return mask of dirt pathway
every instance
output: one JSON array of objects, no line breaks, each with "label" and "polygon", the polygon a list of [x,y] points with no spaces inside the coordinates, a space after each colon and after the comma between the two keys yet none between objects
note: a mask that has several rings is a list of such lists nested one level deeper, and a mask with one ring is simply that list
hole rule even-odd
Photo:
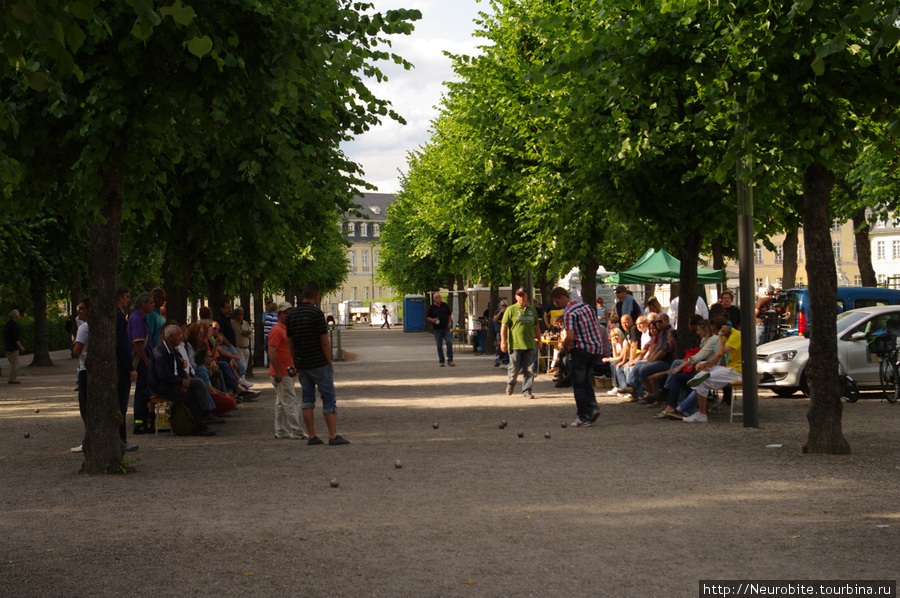
[{"label": "dirt pathway", "polygon": [[868,399],[846,407],[843,427],[854,453],[844,457],[803,456],[808,400],[761,398],[759,429],[746,429],[720,415],[706,425],[653,420],[649,409],[603,396],[599,424],[589,429],[561,428],[575,418],[571,389],[554,389],[547,376],[539,376],[533,401],[504,395],[505,375],[485,357],[457,350],[455,368],[438,368],[431,336],[394,330],[348,330],[341,340],[356,359],[336,365],[340,433],[353,442],[347,447],[308,447],[304,442],[273,439],[273,391],[266,380],[256,379],[265,396],[228,421],[215,439],[139,435],[137,473],[93,478],[79,475],[80,456],[70,452],[83,431],[72,389],[76,362],[66,359],[38,372],[25,367],[22,387],[0,387],[0,478],[2,485],[0,596],[38,596],[697,596],[699,579],[897,579],[900,538],[900,406]]}]

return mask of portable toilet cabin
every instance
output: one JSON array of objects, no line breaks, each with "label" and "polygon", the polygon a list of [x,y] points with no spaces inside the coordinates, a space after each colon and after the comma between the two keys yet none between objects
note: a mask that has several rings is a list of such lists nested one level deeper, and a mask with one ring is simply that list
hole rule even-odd
[{"label": "portable toilet cabin", "polygon": [[404,332],[425,332],[425,312],[426,306],[424,297],[415,295],[406,295],[403,300],[403,326]]}]

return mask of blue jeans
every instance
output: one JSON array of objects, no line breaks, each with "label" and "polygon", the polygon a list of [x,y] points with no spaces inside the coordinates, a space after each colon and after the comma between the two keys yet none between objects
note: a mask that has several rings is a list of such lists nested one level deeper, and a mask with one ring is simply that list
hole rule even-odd
[{"label": "blue jeans", "polygon": [[336,414],[336,399],[334,383],[334,374],[333,365],[327,364],[318,368],[302,370],[297,370],[298,377],[301,387],[301,409],[315,409],[316,389],[317,387],[322,401],[324,414]]},{"label": "blue jeans", "polygon": [[697,391],[691,391],[689,395],[679,404],[677,410],[686,416],[691,415],[697,410],[699,405]]},{"label": "blue jeans", "polygon": [[676,407],[681,400],[681,397],[687,392],[691,390],[687,383],[697,372],[683,372],[683,371],[669,376],[667,382],[670,386],[667,404],[672,407]]},{"label": "blue jeans", "polygon": [[669,368],[669,376],[667,377],[663,387],[667,389],[671,389],[672,374],[673,370],[677,367],[682,364],[684,360],[676,359],[671,364]]},{"label": "blue jeans", "polygon": [[442,345],[442,341],[446,343],[447,349],[447,357],[449,361],[453,361],[453,350],[451,332],[449,328],[441,328],[439,329],[433,329],[439,359],[439,363],[443,364],[445,361],[445,357]]},{"label": "blue jeans", "polygon": [[567,365],[575,399],[578,418],[585,420],[589,420],[592,414],[599,409],[592,384],[593,368],[598,356],[580,349],[574,349],[570,352]]}]

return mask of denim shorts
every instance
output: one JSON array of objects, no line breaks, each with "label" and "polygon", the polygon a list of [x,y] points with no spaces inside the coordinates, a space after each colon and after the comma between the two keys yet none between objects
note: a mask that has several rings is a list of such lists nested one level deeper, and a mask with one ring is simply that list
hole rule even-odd
[{"label": "denim shorts", "polygon": [[334,372],[332,364],[327,364],[318,368],[302,370],[297,370],[298,377],[301,387],[301,409],[314,409],[316,400],[315,392],[317,387],[321,397],[324,414],[336,414],[336,400],[334,382]]}]

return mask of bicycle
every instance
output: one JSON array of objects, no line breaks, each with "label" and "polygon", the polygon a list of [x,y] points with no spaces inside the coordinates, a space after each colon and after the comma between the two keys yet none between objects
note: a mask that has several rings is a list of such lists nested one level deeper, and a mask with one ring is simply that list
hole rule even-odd
[{"label": "bicycle", "polygon": [[900,371],[898,371],[898,352],[896,340],[897,336],[888,331],[868,337],[870,351],[880,359],[879,370],[879,377],[884,398],[891,403],[896,403],[900,394]]}]

